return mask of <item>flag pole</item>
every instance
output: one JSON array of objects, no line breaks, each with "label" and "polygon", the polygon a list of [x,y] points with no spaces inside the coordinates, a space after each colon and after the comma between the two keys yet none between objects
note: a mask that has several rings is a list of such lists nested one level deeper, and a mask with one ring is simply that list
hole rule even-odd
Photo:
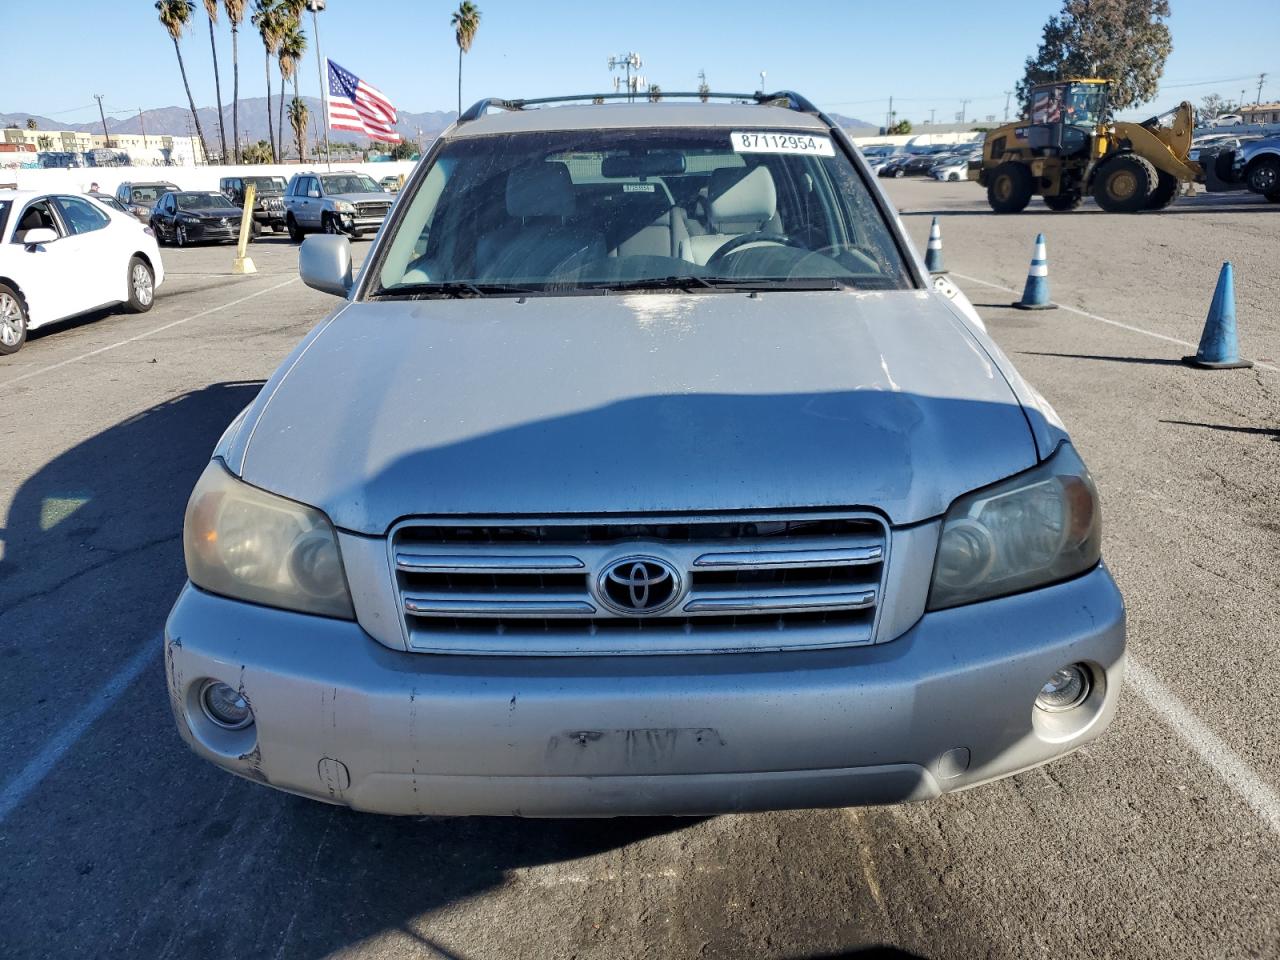
[{"label": "flag pole", "polygon": [[318,74],[321,95],[325,149],[325,155],[326,169],[331,171],[331,158],[329,136],[329,124],[327,100],[327,85],[324,68],[324,61],[321,55],[320,40],[317,13],[325,8],[325,0],[308,0],[307,7],[312,14]]}]

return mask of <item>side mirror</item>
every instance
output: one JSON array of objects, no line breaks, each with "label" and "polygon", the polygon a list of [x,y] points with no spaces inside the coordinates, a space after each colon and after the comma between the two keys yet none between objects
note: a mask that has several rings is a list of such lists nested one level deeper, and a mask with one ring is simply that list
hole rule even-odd
[{"label": "side mirror", "polygon": [[40,245],[48,244],[56,241],[59,237],[55,230],[47,228],[36,228],[26,231],[22,243],[30,248]]},{"label": "side mirror", "polygon": [[308,197],[314,199],[319,199],[321,195],[318,189],[310,189],[307,194]]},{"label": "side mirror", "polygon": [[305,239],[299,252],[299,274],[305,285],[322,292],[345,298],[349,295],[353,285],[352,264],[350,242],[346,236],[314,235]]}]

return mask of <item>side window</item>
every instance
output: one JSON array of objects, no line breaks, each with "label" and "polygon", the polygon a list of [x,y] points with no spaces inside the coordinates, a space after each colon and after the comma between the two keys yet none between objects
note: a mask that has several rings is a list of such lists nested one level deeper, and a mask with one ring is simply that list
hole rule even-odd
[{"label": "side window", "polygon": [[27,232],[34,229],[51,229],[60,235],[63,233],[53,215],[49,201],[45,200],[39,200],[31,203],[24,209],[14,230],[12,242],[17,243],[23,243]]},{"label": "side window", "polygon": [[317,198],[322,196],[321,184],[318,178],[309,178],[309,183],[310,187],[309,191],[309,195]]},{"label": "side window", "polygon": [[58,196],[55,201],[69,229],[72,234],[86,234],[106,227],[111,220],[108,216],[83,199],[64,196]]},{"label": "side window", "polygon": [[129,191],[127,185],[119,185],[115,195],[117,200],[123,203],[128,203],[128,195]]}]

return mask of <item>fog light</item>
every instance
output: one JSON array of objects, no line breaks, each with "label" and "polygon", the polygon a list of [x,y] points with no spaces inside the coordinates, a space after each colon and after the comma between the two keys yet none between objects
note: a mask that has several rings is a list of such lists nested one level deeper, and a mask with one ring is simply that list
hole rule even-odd
[{"label": "fog light", "polygon": [[1088,669],[1083,664],[1076,664],[1059,669],[1045,682],[1036,698],[1035,704],[1039,709],[1052,713],[1068,711],[1082,704],[1090,692],[1090,682]]},{"label": "fog light", "polygon": [[201,692],[200,699],[201,707],[206,715],[214,724],[225,729],[234,730],[244,729],[254,721],[247,699],[235,689],[224,683],[217,681],[208,681]]}]

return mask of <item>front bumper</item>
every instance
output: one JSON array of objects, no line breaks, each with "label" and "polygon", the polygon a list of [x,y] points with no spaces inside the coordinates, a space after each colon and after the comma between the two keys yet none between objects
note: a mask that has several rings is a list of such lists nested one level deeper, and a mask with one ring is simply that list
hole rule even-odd
[{"label": "front bumper", "polygon": [[[583,816],[712,814],[733,811],[890,803],[926,799],[1043,764],[1096,738],[1112,719],[1122,679],[1125,643],[1123,602],[1108,572],[1102,566],[1073,581],[1029,593],[926,615],[892,643],[824,651],[696,656],[619,656],[594,658],[441,656],[394,651],[370,639],[358,625],[253,606],[184,587],[166,626],[165,651],[170,698],[179,731],[195,752],[228,770],[281,789],[360,810],[392,814]],[[1042,714],[1032,704],[1041,684],[1058,668],[1078,661],[1090,665],[1094,689],[1085,703],[1067,714]],[[246,731],[221,731],[202,714],[196,697],[206,678],[241,688],[257,719]]]},{"label": "front bumper", "polygon": [[183,224],[187,231],[187,237],[190,242],[225,242],[238,240],[240,231],[240,221],[233,221],[225,227],[219,224],[204,222],[197,224]]},{"label": "front bumper", "polygon": [[373,233],[380,229],[385,220],[385,216],[371,217],[345,213],[340,215],[340,221],[344,232],[356,234]]}]

